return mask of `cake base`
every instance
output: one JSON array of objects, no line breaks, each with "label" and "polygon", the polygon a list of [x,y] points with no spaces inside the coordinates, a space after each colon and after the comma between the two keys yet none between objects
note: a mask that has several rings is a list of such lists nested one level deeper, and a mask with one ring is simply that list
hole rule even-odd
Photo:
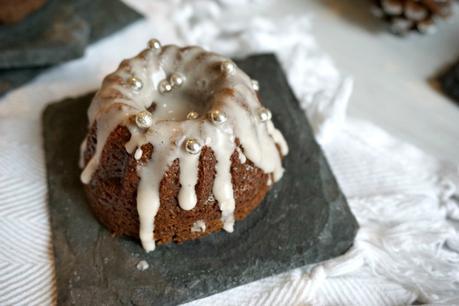
[{"label": "cake base", "polygon": [[[80,171],[78,164],[79,147],[87,128],[86,111],[93,94],[74,99],[69,99],[49,106],[44,113],[44,139],[49,190],[49,202],[57,278],[58,304],[99,305],[175,305],[203,297],[294,268],[329,259],[342,254],[352,245],[358,226],[320,148],[314,140],[309,124],[290,88],[278,62],[273,55],[257,55],[237,62],[240,68],[260,83],[262,103],[272,111],[274,124],[283,134],[289,145],[290,151],[283,163],[286,170],[283,178],[275,184],[261,205],[245,219],[236,223],[234,233],[220,232],[198,240],[160,246],[153,252],[146,254],[138,241],[113,236],[97,222],[88,207],[82,185],[79,180]],[[135,268],[142,259],[148,262],[149,268],[144,271]]]}]

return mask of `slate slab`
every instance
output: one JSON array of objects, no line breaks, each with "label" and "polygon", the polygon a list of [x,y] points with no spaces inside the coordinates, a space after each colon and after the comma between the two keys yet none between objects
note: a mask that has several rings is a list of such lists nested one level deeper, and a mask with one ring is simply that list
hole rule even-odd
[{"label": "slate slab", "polygon": [[[77,165],[80,143],[86,131],[86,111],[93,94],[52,104],[44,111],[43,122],[52,235],[55,258],[59,305],[174,305],[200,298],[297,267],[332,258],[342,254],[352,245],[358,226],[320,148],[315,141],[308,123],[297,101],[288,85],[279,63],[273,55],[258,55],[236,62],[252,77],[260,81],[262,102],[273,112],[275,125],[283,132],[291,151],[284,161],[286,172],[281,181],[275,184],[262,204],[244,220],[236,224],[234,234],[220,232],[197,241],[159,246],[155,251],[148,254],[142,249],[139,242],[129,239],[114,237],[96,221],[89,210],[79,178],[80,170]],[[135,267],[142,259],[149,263],[149,268],[143,272]]]},{"label": "slate slab", "polygon": [[0,69],[5,69],[29,67],[36,67],[54,64],[80,57],[84,54],[84,51],[89,42],[90,32],[89,24],[72,10],[62,8],[55,14],[53,22],[42,32],[32,37],[24,39],[17,39],[13,42],[7,41],[0,41]]},{"label": "slate slab", "polygon": [[88,23],[91,28],[89,42],[93,43],[111,34],[120,30],[129,24],[144,17],[139,13],[132,9],[121,1],[117,0],[60,0],[73,8],[78,16],[82,18]]},{"label": "slate slab", "polygon": [[[43,20],[35,21],[36,16],[32,20],[7,29],[0,27],[0,38],[4,37],[3,44],[0,40],[0,68],[8,66],[9,68],[0,70],[0,97],[9,91],[29,81],[47,69],[50,65],[81,56],[87,44],[92,43],[109,35],[121,29],[131,23],[142,18],[140,14],[118,0],[52,0],[56,2],[53,14],[46,12],[53,21],[45,24]],[[30,31],[36,31],[35,25],[44,32],[35,33],[32,37],[26,33]],[[6,52],[4,59],[1,51],[2,43]],[[12,35],[7,35],[9,30]],[[17,66],[25,67],[19,69]],[[37,41],[33,37],[37,36]],[[9,49],[4,46],[9,46]]]},{"label": "slate slab", "polygon": [[4,24],[0,25],[0,43],[11,43],[17,41],[18,39],[23,40],[27,40],[32,38],[42,32],[51,25],[54,20],[56,11],[56,10],[61,0],[48,0],[43,7],[38,10],[27,16],[26,22],[20,22],[12,24]]}]

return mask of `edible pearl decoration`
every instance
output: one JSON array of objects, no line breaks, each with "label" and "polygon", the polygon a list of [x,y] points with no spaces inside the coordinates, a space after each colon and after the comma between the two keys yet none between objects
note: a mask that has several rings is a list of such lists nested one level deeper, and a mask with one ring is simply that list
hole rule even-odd
[{"label": "edible pearl decoration", "polygon": [[161,44],[159,40],[155,39],[151,39],[148,43],[148,47],[151,49],[157,49],[155,50],[161,49]]},{"label": "edible pearl decoration", "polygon": [[259,82],[256,80],[251,80],[252,87],[255,91],[259,91]]},{"label": "edible pearl decoration", "polygon": [[193,120],[199,118],[199,114],[196,112],[192,111],[188,113],[186,117],[189,120]]},{"label": "edible pearl decoration", "polygon": [[193,138],[190,138],[186,140],[185,144],[185,148],[188,153],[193,154],[198,154],[200,153],[202,148],[201,144],[197,140]]},{"label": "edible pearl decoration", "polygon": [[227,118],[226,114],[218,110],[214,110],[209,113],[209,116],[212,122],[213,123],[218,125],[223,123],[226,122]]},{"label": "edible pearl decoration", "polygon": [[139,91],[143,88],[143,84],[140,79],[139,79],[135,77],[130,77],[127,81],[127,82],[135,91]]},{"label": "edible pearl decoration", "polygon": [[171,86],[174,87],[179,87],[184,83],[185,79],[181,74],[177,73],[173,73],[170,77],[169,80]]},{"label": "edible pearl decoration", "polygon": [[151,127],[153,123],[153,117],[151,113],[147,111],[142,111],[138,113],[137,113],[135,117],[135,122],[138,127],[141,128],[145,129]]},{"label": "edible pearl decoration", "polygon": [[234,73],[236,69],[236,65],[232,62],[228,60],[226,60],[222,62],[220,66],[220,69],[227,74],[232,74]]},{"label": "edible pearl decoration", "polygon": [[162,94],[169,92],[172,90],[172,87],[168,80],[163,80],[159,83],[158,88],[159,92]]},{"label": "edible pearl decoration", "polygon": [[258,114],[259,119],[261,122],[265,122],[271,120],[272,116],[271,112],[266,108],[262,107],[260,109],[259,107]]}]

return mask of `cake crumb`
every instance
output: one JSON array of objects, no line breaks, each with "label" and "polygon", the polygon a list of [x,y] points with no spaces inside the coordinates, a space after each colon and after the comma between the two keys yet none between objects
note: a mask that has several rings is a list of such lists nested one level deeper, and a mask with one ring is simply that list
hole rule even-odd
[{"label": "cake crumb", "polygon": [[149,267],[149,265],[147,261],[143,260],[139,261],[136,267],[139,271],[144,271],[148,269]]},{"label": "cake crumb", "polygon": [[203,220],[199,220],[195,222],[194,223],[192,227],[191,226],[191,231],[194,232],[205,232],[206,230],[206,225],[204,221]]}]

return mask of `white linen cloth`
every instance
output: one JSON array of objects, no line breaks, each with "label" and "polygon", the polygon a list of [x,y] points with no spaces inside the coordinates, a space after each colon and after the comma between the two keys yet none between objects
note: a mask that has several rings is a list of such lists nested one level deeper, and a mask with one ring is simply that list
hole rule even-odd
[{"label": "white linen cloth", "polygon": [[361,227],[352,250],[340,257],[314,266],[301,268],[235,288],[188,304],[197,305],[402,305],[415,303],[459,304],[459,236],[453,220],[459,220],[458,198],[459,166],[440,162],[408,144],[398,141],[371,123],[346,117],[345,112],[352,89],[352,79],[338,72],[329,58],[321,51],[313,37],[308,17],[273,21],[262,17],[249,18],[249,14],[270,5],[265,2],[245,0],[194,0],[170,1],[128,0],[129,4],[146,14],[148,18],[92,46],[82,58],[49,70],[34,81],[10,93],[0,101],[0,305],[45,305],[54,303],[56,294],[52,251],[46,199],[46,183],[41,133],[41,113],[47,103],[69,96],[76,96],[97,88],[104,76],[115,69],[121,59],[132,56],[144,47],[149,38],[156,37],[167,43],[194,43],[231,56],[238,56],[258,52],[275,52],[279,57],[290,82],[308,117],[319,141]]}]

